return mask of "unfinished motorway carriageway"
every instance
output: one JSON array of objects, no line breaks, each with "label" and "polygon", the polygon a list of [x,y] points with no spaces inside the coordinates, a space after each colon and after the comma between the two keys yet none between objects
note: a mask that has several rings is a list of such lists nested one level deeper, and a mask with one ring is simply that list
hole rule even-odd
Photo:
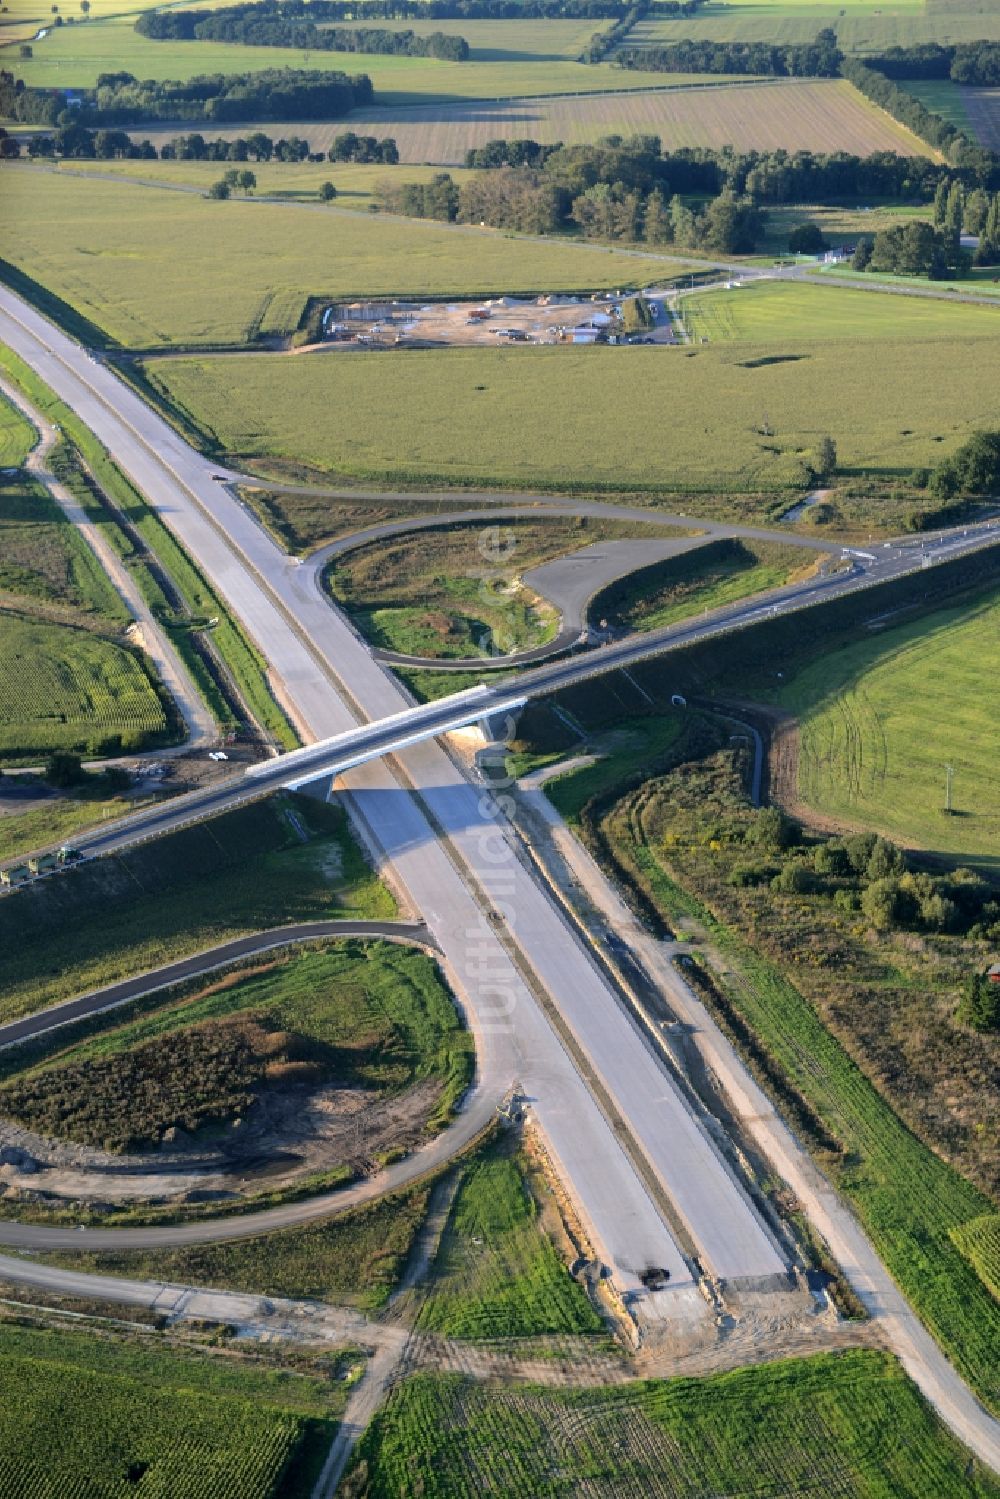
[{"label": "unfinished motorway carriageway", "polygon": [[[319,593],[308,569],[297,569],[214,475],[214,468],[118,378],[11,292],[0,289],[0,335],[86,423],[211,580],[267,660],[307,747],[206,792],[200,809],[183,797],[148,818],[206,816],[249,796],[342,771],[347,806],[360,835],[425,919],[477,1043],[477,1092],[501,1098],[515,1082],[590,1240],[621,1293],[660,1317],[709,1315],[695,1285],[700,1269],[724,1286],[780,1287],[788,1282],[788,1252],[774,1238],[740,1176],[624,1007],[611,981],[527,863],[492,799],[466,775],[435,736],[451,727],[503,714],[526,698],[645,655],[927,564],[904,547],[877,560],[857,558],[852,569],[687,626],[537,669],[508,687],[484,688],[416,709],[343,618]],[[83,1232],[4,1224],[0,1239],[22,1227],[40,1248],[55,1234],[83,1248],[128,1244],[130,1234],[213,1238],[211,1222],[178,1227]],[[148,820],[105,832],[106,843],[84,842],[97,853],[170,827]],[[935,541],[940,556],[996,541],[985,532]],[[645,1273],[652,1266],[670,1272],[664,1289],[648,1291]]]}]

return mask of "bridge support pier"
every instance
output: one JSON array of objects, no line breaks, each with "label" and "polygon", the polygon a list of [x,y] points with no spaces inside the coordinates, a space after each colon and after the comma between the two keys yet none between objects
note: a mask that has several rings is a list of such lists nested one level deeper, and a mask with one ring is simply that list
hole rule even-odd
[{"label": "bridge support pier", "polygon": [[516,708],[482,716],[477,722],[485,740],[492,743],[499,742],[507,743],[516,737],[516,728],[522,705],[518,705]]}]

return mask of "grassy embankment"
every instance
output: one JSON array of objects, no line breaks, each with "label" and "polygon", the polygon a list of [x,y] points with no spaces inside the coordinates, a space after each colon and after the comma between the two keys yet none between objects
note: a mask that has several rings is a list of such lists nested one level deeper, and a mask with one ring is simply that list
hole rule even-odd
[{"label": "grassy embankment", "polygon": [[326,1454],[346,1399],[339,1355],[301,1359],[286,1366],[238,1354],[161,1345],[153,1332],[110,1335],[106,1327],[91,1323],[84,1332],[46,1325],[41,1312],[0,1321],[0,1381],[5,1391],[0,1427],[3,1436],[0,1481],[13,1494],[83,1493],[112,1497],[132,1491],[251,1499],[307,1499]]},{"label": "grassy embankment", "polygon": [[363,1438],[344,1492],[354,1499],[392,1499],[404,1492],[418,1492],[428,1499],[468,1499],[515,1494],[552,1495],[574,1492],[635,1492],[661,1499],[703,1499],[719,1493],[797,1494],[816,1491],[880,1499],[994,1499],[1000,1488],[978,1465],[970,1472],[966,1453],[934,1416],[893,1358],[868,1350],[775,1363],[699,1379],[679,1379],[579,1390],[489,1386],[454,1375],[417,1374],[397,1386]]},{"label": "grassy embankment", "polygon": [[[907,338],[898,334],[890,341],[797,340],[737,347],[455,349],[380,354],[376,357],[178,359],[145,365],[154,384],[169,401],[195,416],[223,451],[265,469],[270,459],[312,465],[318,473],[379,481],[639,492],[708,493],[685,508],[720,513],[719,491],[773,496],[770,505],[807,484],[805,466],[824,432],[835,437],[842,474],[870,473],[890,481],[937,462],[976,429],[992,423],[993,344],[990,339]],[[755,504],[758,516],[769,513],[766,497]]]},{"label": "grassy embankment", "polygon": [[[471,1340],[521,1338],[535,1335],[598,1333],[604,1325],[582,1289],[566,1274],[566,1267],[540,1220],[538,1201],[528,1185],[529,1164],[503,1141],[485,1151],[467,1167],[452,1205],[417,1321],[418,1328],[447,1337]],[[534,1190],[541,1193],[543,1184],[536,1182]]]},{"label": "grassy embankment", "polygon": [[522,582],[524,572],[597,542],[676,535],[676,528],[589,518],[551,517],[425,529],[406,537],[377,541],[333,561],[325,577],[333,598],[346,609],[363,635],[375,646],[430,658],[493,656],[544,644],[554,637],[559,627],[559,611]]},{"label": "grassy embankment", "polygon": [[611,624],[632,631],[647,631],[667,626],[702,610],[714,609],[806,576],[816,568],[818,557],[800,547],[769,542],[725,540],[711,542],[693,553],[653,564],[612,584],[593,597],[590,612],[591,618],[606,618]]},{"label": "grassy embankment", "polygon": [[280,798],[230,813],[111,858],[68,871],[0,903],[0,938],[4,975],[3,1019],[8,1019],[249,932],[291,922],[342,917],[389,917],[395,912],[392,897],[371,872],[348,831],[343,811],[302,797],[293,802],[297,822],[307,830],[310,841],[303,843]]},{"label": "grassy embankment", "polygon": [[239,1116],[273,1090],[295,1086],[303,1095],[330,1084],[363,1092],[366,1102],[395,1097],[429,1079],[437,1088],[426,1104],[428,1129],[447,1122],[471,1075],[471,1045],[431,959],[421,952],[389,945],[345,943],[258,960],[257,971],[231,971],[116,1011],[87,1026],[87,1038],[74,1043],[63,1031],[38,1055],[38,1046],[7,1059],[0,1096],[4,1115],[46,1135],[115,1151],[154,1147],[172,1126],[190,1132]]},{"label": "grassy embankment", "polygon": [[[233,716],[191,633],[211,628],[210,654],[221,659],[223,674],[229,676],[239,700],[264,733],[282,748],[293,748],[298,740],[270,691],[264,662],[213,589],[161,521],[121,472],[88,428],[14,353],[0,348],[0,364],[33,404],[61,429],[70,446],[62,450],[60,469],[76,496],[102,530],[109,543],[129,566],[149,606],[168,630],[191,675],[215,716],[224,726],[234,723]],[[146,548],[163,574],[172,597],[168,598],[142,549]],[[133,532],[129,537],[117,517]],[[95,482],[89,484],[86,470]]]}]

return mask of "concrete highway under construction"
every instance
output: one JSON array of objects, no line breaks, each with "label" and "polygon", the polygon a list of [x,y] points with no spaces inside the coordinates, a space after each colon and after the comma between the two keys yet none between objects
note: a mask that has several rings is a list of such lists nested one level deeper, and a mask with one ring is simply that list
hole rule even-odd
[{"label": "concrete highway under construction", "polygon": [[[0,290],[0,339],[18,354],[90,428],[222,595],[268,662],[276,690],[306,746],[79,841],[87,855],[108,852],[277,789],[337,777],[356,827],[377,862],[422,916],[477,1044],[475,1099],[495,1104],[516,1087],[600,1261],[639,1315],[657,1320],[711,1316],[697,1283],[702,1274],[719,1286],[767,1292],[791,1283],[791,1253],[757,1205],[741,1171],[624,1003],[612,979],[528,861],[496,797],[467,771],[437,736],[470,723],[496,724],[529,698],[551,692],[593,673],[886,580],[1000,540],[989,525],[845,558],[845,568],[671,629],[536,667],[509,683],[475,689],[417,707],[339,612],[320,593],[313,570],[284,555],[199,453],[112,372],[6,288]],[[0,1242],[35,1248],[179,1241],[186,1228],[73,1231],[4,1223]],[[198,1222],[194,1237],[211,1237],[211,1223]]]}]

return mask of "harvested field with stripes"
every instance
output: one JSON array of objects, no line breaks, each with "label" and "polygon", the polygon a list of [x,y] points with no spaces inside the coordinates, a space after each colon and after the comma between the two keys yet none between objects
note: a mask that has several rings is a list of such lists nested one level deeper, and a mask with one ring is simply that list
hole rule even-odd
[{"label": "harvested field with stripes", "polygon": [[[495,139],[531,138],[543,143],[587,144],[609,134],[659,134],[666,150],[692,146],[827,151],[841,151],[863,155],[890,150],[906,155],[929,154],[929,147],[870,103],[843,80],[770,80],[727,84],[689,85],[613,93],[374,107],[353,112],[348,123],[355,132],[395,138],[403,163],[462,164],[467,150]],[[269,125],[271,135],[294,134],[308,137],[312,151],[325,151],[346,126],[340,122]],[[247,133],[245,127],[217,132],[229,137]],[[153,138],[176,131],[144,131]]]},{"label": "harvested field with stripes", "polygon": [[989,88],[964,88],[960,90],[967,118],[978,141],[983,147],[1000,152],[1000,86]]}]

